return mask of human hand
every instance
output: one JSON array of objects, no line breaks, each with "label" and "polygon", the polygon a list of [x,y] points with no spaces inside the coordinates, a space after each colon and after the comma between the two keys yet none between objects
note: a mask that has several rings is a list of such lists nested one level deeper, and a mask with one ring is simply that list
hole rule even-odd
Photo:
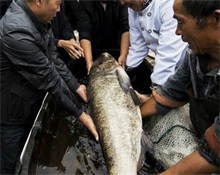
[{"label": "human hand", "polygon": [[152,95],[141,94],[135,90],[135,92],[140,100],[141,101],[141,105],[142,104],[147,101],[150,97]]},{"label": "human hand", "polygon": [[59,40],[58,45],[58,47],[60,47],[64,48],[71,58],[75,60],[75,59],[79,59],[80,57],[84,57],[83,49],[80,46],[74,39],[70,39],[72,40]]},{"label": "human hand", "polygon": [[77,94],[81,97],[84,102],[87,102],[88,100],[87,95],[86,86],[82,84],[82,85],[79,86],[79,87],[76,91]]},{"label": "human hand", "polygon": [[81,121],[83,123],[92,134],[97,142],[98,140],[99,142],[99,136],[95,125],[91,117],[89,116],[91,115],[89,115],[84,112],[83,112],[81,116],[78,118],[80,122]]},{"label": "human hand", "polygon": [[80,57],[84,57],[84,50],[83,49],[80,45],[80,44],[75,41],[75,39],[71,39],[70,41],[78,52],[79,52],[78,57],[79,55],[78,59]]},{"label": "human hand", "polygon": [[119,56],[118,60],[118,64],[124,69],[125,69],[126,63],[126,57],[120,56]]},{"label": "human hand", "polygon": [[87,74],[89,75],[91,67],[92,67],[93,61],[87,61],[86,65],[87,67]]}]

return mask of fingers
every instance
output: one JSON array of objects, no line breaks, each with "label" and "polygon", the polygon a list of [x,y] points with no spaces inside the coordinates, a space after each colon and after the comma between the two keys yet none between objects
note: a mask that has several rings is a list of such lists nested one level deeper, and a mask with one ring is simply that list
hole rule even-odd
[{"label": "fingers", "polygon": [[124,70],[125,68],[125,64],[121,63],[118,63],[120,67],[121,66]]},{"label": "fingers", "polygon": [[137,91],[135,89],[135,91],[141,102],[141,104],[142,104],[147,101],[150,97],[150,95],[142,94],[141,94]]},{"label": "fingers", "polygon": [[90,67],[88,70],[87,68],[87,75],[89,75],[90,71]]},{"label": "fingers", "polygon": [[83,112],[81,116],[80,115],[79,119],[87,128],[92,134],[97,142],[98,140],[99,142],[99,136],[95,125],[91,117]]},{"label": "fingers", "polygon": [[65,44],[64,48],[70,56],[71,58],[75,60],[75,59],[79,59],[80,57],[84,57],[84,52],[83,50],[77,42],[73,39],[72,39],[68,41],[65,41],[66,44]]},{"label": "fingers", "polygon": [[125,68],[125,60],[120,57],[119,56],[118,61],[119,66],[121,66],[124,70]]},{"label": "fingers", "polygon": [[83,56],[80,56],[84,58],[85,56],[84,55],[84,51],[82,51],[81,54]]},{"label": "fingers", "polygon": [[79,57],[84,57],[84,56],[83,52],[76,50],[78,49],[72,48],[67,51],[70,57],[75,60],[81,58]]},{"label": "fingers", "polygon": [[67,51],[70,56],[74,59],[79,59],[80,57],[84,57],[83,50],[82,49],[78,49],[78,48],[72,45],[70,46],[69,47]]},{"label": "fingers", "polygon": [[88,62],[87,65],[87,75],[89,75],[91,67],[92,67],[93,62],[91,61],[92,62]]},{"label": "fingers", "polygon": [[83,52],[83,48],[77,43],[73,43],[73,45],[79,52]]}]

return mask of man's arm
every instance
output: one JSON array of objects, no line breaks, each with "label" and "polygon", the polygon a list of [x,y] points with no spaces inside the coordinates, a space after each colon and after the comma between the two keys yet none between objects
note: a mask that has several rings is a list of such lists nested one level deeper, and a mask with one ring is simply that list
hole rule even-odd
[{"label": "man's arm", "polygon": [[128,11],[128,6],[126,5],[121,5],[120,3],[119,8],[120,16],[118,18],[118,23],[119,27],[118,30],[120,34],[121,38],[120,43],[120,55],[118,59],[119,64],[125,69],[126,64],[126,60],[130,44],[129,28]]},{"label": "man's arm", "polygon": [[90,40],[86,39],[82,39],[81,41],[80,39],[80,44],[84,51],[84,56],[86,63],[88,74],[89,74],[91,68],[93,63],[92,50],[92,45]]},{"label": "man's arm", "polygon": [[93,62],[92,51],[92,44],[91,42],[92,38],[91,33],[93,29],[93,25],[91,15],[93,11],[93,1],[79,1],[78,8],[77,10],[79,14],[78,15],[78,24],[77,29],[79,33],[79,36],[80,44],[84,52],[84,57],[86,62],[87,68],[88,74],[89,72]]},{"label": "man's arm", "polygon": [[153,116],[151,115],[155,115],[158,114],[157,105],[156,105],[157,103],[153,95],[148,99],[148,100],[141,105],[141,113],[143,118]]},{"label": "man's arm", "polygon": [[185,90],[186,86],[186,85],[190,83],[190,72],[188,66],[189,64],[190,54],[191,53],[187,52],[184,60],[181,66],[176,72],[174,75],[170,76],[166,83],[162,86],[158,86],[156,90],[153,89],[151,98],[142,104],[144,105],[141,106],[141,110],[143,117],[145,117],[157,114],[157,113],[164,114],[170,110],[171,108],[175,108],[183,105],[187,103],[188,101],[188,95]]},{"label": "man's arm", "polygon": [[218,172],[219,168],[216,166],[212,165],[204,158],[200,155],[198,151],[195,151],[186,157],[181,160],[176,164],[167,170],[161,173],[160,175],[186,175],[197,174],[195,175],[202,174],[210,174],[214,172]]},{"label": "man's arm", "polygon": [[199,146],[198,150],[192,153],[178,162],[178,163],[173,166],[165,171],[165,172],[161,173],[161,175],[168,175],[173,174],[171,175],[194,174],[206,174],[219,173],[220,171],[219,167],[220,159],[220,115],[215,118],[214,124],[207,129],[204,135],[201,140],[201,144]]},{"label": "man's arm", "polygon": [[[73,77],[71,73],[65,66],[63,62],[54,55],[50,57],[46,57],[45,53],[43,53],[33,37],[32,30],[27,29],[24,33],[24,28],[17,28],[13,33],[6,35],[2,36],[3,46],[4,52],[16,68],[17,72],[23,76],[32,86],[39,90],[47,91],[51,93],[60,107],[62,107],[75,116],[78,117],[82,114],[83,110],[81,105],[78,101],[74,95],[71,90],[76,90],[79,86],[78,81]],[[56,64],[51,62],[55,60],[62,65],[58,68]],[[67,87],[67,81],[73,86],[68,85]],[[56,47],[53,44],[49,47]],[[62,75],[58,73],[62,71]],[[54,48],[50,48],[52,52],[53,49]],[[50,33],[47,34],[50,35]]]},{"label": "man's arm", "polygon": [[127,56],[130,43],[129,38],[129,32],[127,31],[128,32],[124,32],[121,37],[120,50],[120,55],[118,59],[119,64],[125,69],[126,62],[126,58]]}]

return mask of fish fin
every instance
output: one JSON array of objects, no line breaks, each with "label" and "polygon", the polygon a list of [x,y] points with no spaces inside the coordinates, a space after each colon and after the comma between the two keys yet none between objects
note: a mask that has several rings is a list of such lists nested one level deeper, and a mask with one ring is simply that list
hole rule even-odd
[{"label": "fish fin", "polygon": [[142,103],[140,99],[133,88],[131,88],[130,87],[129,92],[132,98],[135,105],[140,106]]},{"label": "fish fin", "polygon": [[128,92],[131,86],[130,79],[126,72],[125,71],[121,66],[118,66],[116,70],[116,71],[118,77],[119,83],[123,91],[126,93]]},{"label": "fish fin", "polygon": [[131,85],[129,76],[127,74],[124,69],[120,66],[116,68],[118,69],[116,70],[119,82],[120,85],[122,89],[125,93],[129,92],[132,98],[135,105],[140,106],[141,104],[141,102],[139,98],[134,90]]},{"label": "fish fin", "polygon": [[146,152],[149,152],[151,154],[155,153],[154,152],[154,146],[147,133],[143,132],[142,131],[141,144],[141,150],[140,157],[138,162],[137,171],[139,171],[141,169],[145,162],[146,156],[145,158]]}]

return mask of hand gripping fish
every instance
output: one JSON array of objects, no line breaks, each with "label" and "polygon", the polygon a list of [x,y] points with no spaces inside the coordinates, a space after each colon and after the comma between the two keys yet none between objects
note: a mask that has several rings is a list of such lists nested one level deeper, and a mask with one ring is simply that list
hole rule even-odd
[{"label": "hand gripping fish", "polygon": [[153,146],[149,138],[144,133],[142,127],[142,120],[139,106],[135,105],[133,99],[137,100],[136,104],[139,103],[131,86],[129,78],[123,68],[119,66],[116,60],[108,53],[102,53],[94,63],[90,71],[89,78],[88,88],[87,88],[89,100],[89,108],[90,114],[93,118],[99,133],[103,152],[108,169],[110,175],[137,175],[138,170],[142,167],[145,159],[145,151],[153,152]]}]

